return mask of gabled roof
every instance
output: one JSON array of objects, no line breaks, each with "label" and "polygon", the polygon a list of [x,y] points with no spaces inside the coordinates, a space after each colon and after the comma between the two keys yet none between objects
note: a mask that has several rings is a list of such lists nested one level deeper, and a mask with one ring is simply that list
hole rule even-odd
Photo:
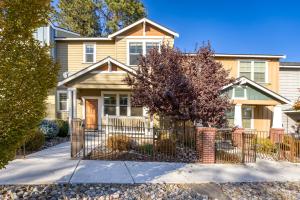
[{"label": "gabled roof", "polygon": [[116,36],[126,31],[139,24],[144,23],[148,23],[159,28],[160,29],[174,36],[179,37],[179,34],[167,28],[152,21],[146,18],[143,18],[128,26],[112,34],[108,35],[108,38],[111,38]]},{"label": "gabled roof", "polygon": [[247,83],[248,84],[266,93],[275,99],[276,99],[287,104],[292,104],[292,102],[286,98],[261,85],[243,76],[238,78],[234,81],[234,82],[223,87],[222,90],[224,90],[234,85],[243,85]]},{"label": "gabled roof", "polygon": [[112,63],[125,70],[126,71],[130,72],[128,73],[136,74],[136,71],[133,69],[129,67],[122,63],[121,63],[114,59],[110,57],[106,57],[100,61],[89,66],[69,76],[69,77],[58,83],[58,86],[61,86],[75,79],[84,75],[97,68],[98,67],[102,66],[104,64],[108,63]]}]

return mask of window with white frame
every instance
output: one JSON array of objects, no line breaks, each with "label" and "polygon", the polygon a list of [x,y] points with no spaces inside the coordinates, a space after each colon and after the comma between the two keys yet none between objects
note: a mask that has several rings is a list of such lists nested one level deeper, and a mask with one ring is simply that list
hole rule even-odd
[{"label": "window with white frame", "polygon": [[152,49],[156,47],[159,48],[161,43],[160,41],[130,41],[128,44],[128,65],[135,66],[138,64],[140,55],[145,55]]},{"label": "window with white frame", "polygon": [[108,93],[103,94],[103,99],[104,97],[103,104],[103,115],[123,116],[143,116],[143,107],[139,106],[131,106],[130,99],[130,94],[122,93],[112,93],[108,92]]},{"label": "window with white frame", "polygon": [[88,44],[84,44],[84,63],[92,63],[96,62],[96,45],[92,43],[86,43]]},{"label": "window with white frame", "polygon": [[117,95],[115,94],[105,94],[104,97],[104,115],[116,115],[117,100],[115,99],[117,99]]},{"label": "window with white frame", "polygon": [[68,110],[67,105],[68,98],[67,93],[66,91],[58,91],[57,94],[57,101],[58,105],[57,103],[58,106],[57,107],[58,111],[66,111]]},{"label": "window with white frame", "polygon": [[238,87],[234,87],[233,90],[233,99],[245,99],[247,98],[246,93],[246,88],[245,88],[241,86],[236,86]]},{"label": "window with white frame", "polygon": [[239,61],[239,76],[243,76],[255,81],[255,82],[262,83],[266,83],[267,81],[267,62],[265,61],[248,61],[244,60],[246,61]]},{"label": "window with white frame", "polygon": [[144,54],[143,53],[143,43],[141,42],[130,42],[129,45],[129,65],[136,65],[138,64],[140,55]]}]

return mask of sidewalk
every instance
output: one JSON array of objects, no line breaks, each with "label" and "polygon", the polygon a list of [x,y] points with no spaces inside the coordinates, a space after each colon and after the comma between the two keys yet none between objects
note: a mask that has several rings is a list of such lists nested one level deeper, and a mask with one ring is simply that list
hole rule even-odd
[{"label": "sidewalk", "polygon": [[17,184],[39,184],[62,183],[127,183],[131,184],[136,183],[176,183],[180,184],[191,183],[204,183],[213,182],[217,183],[230,182],[251,182],[274,181],[300,181],[300,164],[296,164],[285,162],[277,162],[264,160],[260,160],[256,163],[244,165],[212,164],[214,165],[197,164],[171,163],[155,162],[107,161],[79,160],[71,160],[69,154],[70,148],[69,143],[64,143],[53,147],[27,156],[26,159],[18,159],[11,162],[6,169],[0,170],[0,185]]}]

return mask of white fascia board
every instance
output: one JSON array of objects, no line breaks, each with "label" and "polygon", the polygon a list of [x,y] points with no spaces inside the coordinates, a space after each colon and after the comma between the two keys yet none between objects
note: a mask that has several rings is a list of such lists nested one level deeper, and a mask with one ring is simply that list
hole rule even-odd
[{"label": "white fascia board", "polygon": [[241,78],[236,79],[236,81],[223,87],[222,90],[224,90],[238,83],[243,84],[247,83],[262,91],[279,100],[287,104],[292,105],[292,102],[289,100],[274,92],[260,85],[255,82],[244,77],[239,77]]},{"label": "white fascia board", "polygon": [[132,24],[114,33],[109,35],[108,38],[112,38],[118,35],[123,32],[128,30],[137,25],[141,23],[145,23],[145,22],[153,25],[154,26],[158,27],[160,29],[177,37],[179,37],[179,34],[175,32],[171,31],[171,30],[156,23],[146,18],[142,18],[144,19],[139,20]]},{"label": "white fascia board", "polygon": [[86,38],[82,37],[80,38],[55,38],[56,41],[100,41],[107,40],[111,40],[113,39],[107,38],[96,37],[92,37]]},{"label": "white fascia board", "polygon": [[136,74],[136,71],[133,69],[115,60],[110,57],[108,57],[104,59],[103,60],[88,67],[73,74],[69,77],[58,83],[58,86],[61,86],[83,75],[104,64],[109,62],[113,63],[119,67],[133,74]]},{"label": "white fascia board", "polygon": [[[255,54],[214,54],[215,57],[229,57],[246,58],[272,58],[285,59],[286,57],[286,55],[271,55]],[[185,54],[188,56],[194,56],[197,54],[193,53],[189,53],[191,54]]]}]

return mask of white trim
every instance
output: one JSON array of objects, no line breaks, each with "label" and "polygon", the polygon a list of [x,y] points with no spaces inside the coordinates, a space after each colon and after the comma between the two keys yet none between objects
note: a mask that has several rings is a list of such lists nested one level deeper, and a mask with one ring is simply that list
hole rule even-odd
[{"label": "white trim", "polygon": [[285,68],[289,69],[287,68],[296,69],[300,69],[300,64],[299,66],[293,65],[287,66],[289,65],[283,65],[285,66],[280,66],[280,68],[282,68],[287,69]]},{"label": "white trim", "polygon": [[[247,58],[272,58],[285,59],[286,57],[286,55],[274,55],[258,54],[221,54],[218,53],[214,54],[214,57],[230,57]],[[188,56],[194,56],[198,54],[193,53],[189,53],[185,55]]]},{"label": "white trim", "polygon": [[[91,64],[96,62],[96,43],[94,42],[87,42],[83,43],[83,63],[87,64]],[[86,46],[88,45],[93,45],[94,50],[93,51],[93,62],[87,62],[86,59]]]},{"label": "white trim", "polygon": [[[68,91],[66,90],[57,90],[57,100],[56,98],[57,107],[56,105],[57,112],[60,112],[58,113],[68,111],[68,105],[69,107],[68,98]],[[67,100],[66,101],[67,105],[66,106],[66,110],[60,110],[59,106],[60,100],[60,96],[58,96],[62,93],[63,93],[67,95]]]},{"label": "white trim", "polygon": [[174,36],[179,37],[179,34],[170,30],[170,29],[164,27],[146,18],[142,18],[144,19],[139,20],[132,24],[112,34],[108,35],[108,38],[112,38],[118,35],[123,32],[128,30],[137,25],[141,23],[148,23],[159,28],[160,29],[168,33],[169,33]]},{"label": "white trim", "polygon": [[292,105],[292,102],[289,100],[274,92],[268,89],[253,81],[245,77],[239,77],[236,81],[223,87],[222,90],[224,90],[234,85],[239,84],[243,85],[243,84],[247,83],[262,91],[279,100],[287,104]]},{"label": "white trim", "polygon": [[246,59],[248,60],[238,60],[238,66],[237,73],[238,71],[237,77],[240,77],[240,64],[242,61],[249,62],[250,62],[250,67],[251,65],[250,70],[251,80],[254,80],[254,74],[255,74],[254,70],[254,66],[255,62],[264,62],[265,64],[265,81],[263,82],[257,82],[260,83],[267,84],[268,82],[268,70],[269,72],[268,68],[269,66],[268,64],[269,62],[265,60],[252,60]]},{"label": "white trim", "polygon": [[107,38],[93,37],[88,37],[90,38],[84,37],[78,37],[76,38],[55,38],[56,41],[100,41],[107,40],[105,41],[109,40],[108,41],[112,40],[111,38]]},{"label": "white trim", "polygon": [[152,43],[150,42],[155,43],[159,43],[159,50],[161,46],[163,41],[161,40],[163,39],[149,40],[134,39],[130,39],[126,41],[127,48],[125,49],[127,49],[126,56],[127,62],[126,62],[128,66],[132,67],[136,67],[138,65],[130,65],[130,48],[129,44],[132,43],[142,43],[142,53],[143,51],[142,55],[145,56],[146,54],[146,43]]},{"label": "white trim", "polygon": [[166,38],[172,38],[168,36],[116,36],[116,38],[120,38],[133,39],[162,39],[162,40]]},{"label": "white trim", "polygon": [[69,76],[69,77],[58,83],[58,86],[61,86],[66,83],[70,82],[70,81],[75,79],[87,73],[104,64],[108,62],[109,61],[121,68],[133,74],[136,74],[136,71],[133,69],[115,60],[110,57],[108,57],[92,65]]},{"label": "white trim", "polygon": [[83,102],[82,115],[82,119],[85,120],[86,118],[86,108],[85,110],[86,104],[86,99],[97,99],[98,101],[98,126],[101,126],[101,118],[102,120],[101,115],[102,117],[101,112],[101,97],[97,96],[83,96],[81,97]]},{"label": "white trim", "polygon": [[127,72],[123,71],[104,71],[96,70],[89,73],[94,74],[124,74]]}]

